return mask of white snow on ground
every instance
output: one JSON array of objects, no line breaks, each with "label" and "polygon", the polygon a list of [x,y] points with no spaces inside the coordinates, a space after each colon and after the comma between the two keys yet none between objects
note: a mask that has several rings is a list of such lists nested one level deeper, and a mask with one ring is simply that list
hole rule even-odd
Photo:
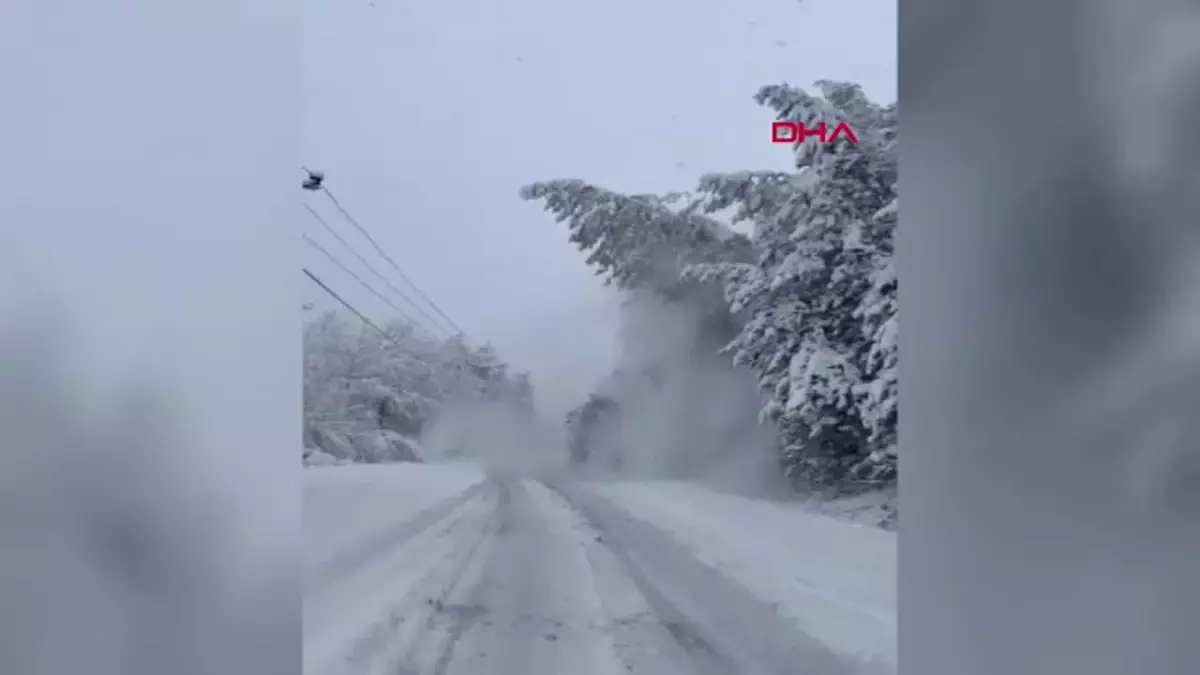
[{"label": "white snow on ground", "polygon": [[399,463],[388,464],[309,467],[305,471],[304,512],[304,531],[306,543],[306,570],[310,573],[347,548],[385,530],[399,519],[419,512],[457,495],[484,480],[484,473],[474,464],[452,464],[430,465]]},{"label": "white snow on ground", "polygon": [[308,675],[665,675],[895,675],[894,533],[842,523],[797,507],[728,496],[680,483],[548,484],[527,477],[488,475],[471,465],[401,464],[310,468],[306,473],[307,574],[304,596],[304,672]]},{"label": "white snow on ground", "polygon": [[802,502],[805,509],[819,513],[836,517],[841,520],[876,527],[885,526],[889,529],[894,529],[896,525],[897,494],[895,488],[890,490],[871,492],[856,496],[834,499],[813,499]]},{"label": "white snow on ground", "polygon": [[897,649],[896,608],[896,533],[817,514],[802,505],[770,502],[716,493],[694,485],[665,481],[595,484],[587,489],[621,506],[633,516],[667,530],[703,562],[716,567],[767,602],[777,603],[780,613],[794,620],[807,632],[843,654],[895,664]]}]

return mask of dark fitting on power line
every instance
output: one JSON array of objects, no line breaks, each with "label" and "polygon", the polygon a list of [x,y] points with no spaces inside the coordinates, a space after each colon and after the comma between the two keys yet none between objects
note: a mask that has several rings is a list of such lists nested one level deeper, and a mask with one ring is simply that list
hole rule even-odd
[{"label": "dark fitting on power line", "polygon": [[305,169],[309,176],[302,182],[302,187],[306,190],[314,191],[319,190],[322,186],[322,182],[324,178],[324,173],[319,171],[314,171]]}]

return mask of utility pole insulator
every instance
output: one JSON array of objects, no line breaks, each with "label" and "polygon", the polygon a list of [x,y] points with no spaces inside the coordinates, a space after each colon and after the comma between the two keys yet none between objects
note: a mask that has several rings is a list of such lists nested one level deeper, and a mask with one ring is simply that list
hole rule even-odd
[{"label": "utility pole insulator", "polygon": [[319,190],[322,186],[324,176],[323,172],[308,170],[306,169],[308,176],[302,183],[303,189],[313,191]]}]

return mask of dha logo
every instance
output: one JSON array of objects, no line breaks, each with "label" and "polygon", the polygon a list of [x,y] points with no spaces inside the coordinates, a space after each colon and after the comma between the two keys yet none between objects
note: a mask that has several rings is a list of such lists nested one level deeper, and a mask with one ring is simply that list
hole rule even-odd
[{"label": "dha logo", "polygon": [[831,144],[843,138],[854,144],[858,144],[859,140],[852,128],[846,122],[840,122],[833,129],[832,134],[829,133],[829,126],[824,122],[819,123],[815,128],[810,129],[805,124],[785,121],[777,121],[772,123],[772,143],[800,144],[815,136],[822,144]]}]

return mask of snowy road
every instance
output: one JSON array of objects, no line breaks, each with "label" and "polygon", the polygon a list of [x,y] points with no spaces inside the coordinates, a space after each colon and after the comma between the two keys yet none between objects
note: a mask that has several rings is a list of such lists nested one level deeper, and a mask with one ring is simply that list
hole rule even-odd
[{"label": "snowy road", "polygon": [[[709,493],[687,485],[644,483],[551,486],[535,480],[487,476],[467,465],[323,467],[309,470],[306,503],[307,556],[303,669],[311,675],[609,675],[636,673],[659,675],[870,675],[894,673],[894,534],[842,523],[777,505]],[[785,543],[802,539],[808,529],[818,538],[797,553]],[[775,536],[754,534],[763,527],[776,530]]]}]

